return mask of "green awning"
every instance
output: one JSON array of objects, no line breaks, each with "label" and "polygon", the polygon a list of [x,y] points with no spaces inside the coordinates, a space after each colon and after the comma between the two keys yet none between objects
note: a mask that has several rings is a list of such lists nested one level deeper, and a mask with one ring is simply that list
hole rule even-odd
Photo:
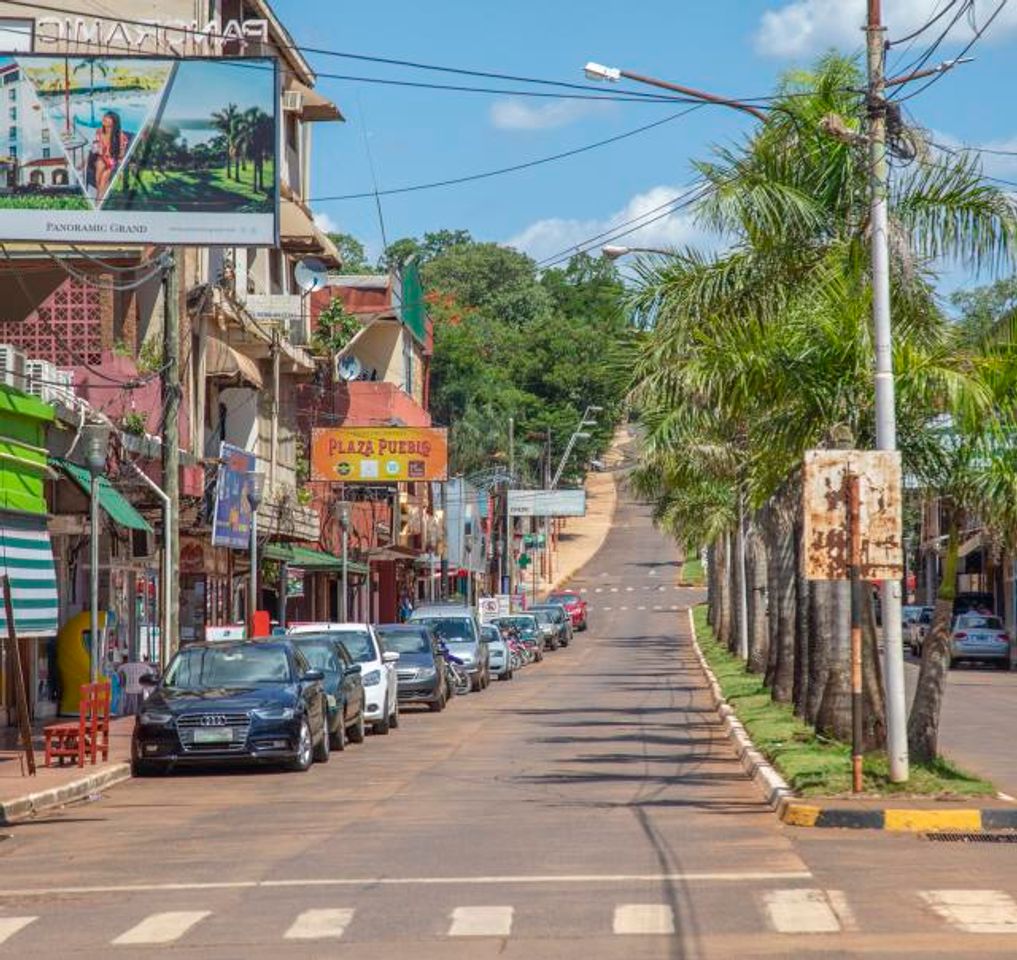
[{"label": "green awning", "polygon": [[[28,637],[51,636],[56,634],[58,625],[58,603],[55,565],[46,517],[0,511],[0,574],[6,574],[10,579],[12,604],[16,629],[19,636]],[[7,638],[6,610],[0,593],[0,637]]]},{"label": "green awning", "polygon": [[[303,569],[310,573],[341,573],[343,564],[342,559],[329,553],[292,544],[275,542],[267,545],[264,551],[265,558],[285,563],[291,566]],[[369,572],[367,565],[351,560],[347,560],[347,574],[367,576]]]},{"label": "green awning", "polygon": [[[152,532],[152,528],[136,509],[120,492],[115,489],[106,477],[99,477],[99,504],[114,523],[126,528]],[[87,497],[91,494],[90,476],[87,469],[60,458],[52,458],[51,462],[77,484]]]}]

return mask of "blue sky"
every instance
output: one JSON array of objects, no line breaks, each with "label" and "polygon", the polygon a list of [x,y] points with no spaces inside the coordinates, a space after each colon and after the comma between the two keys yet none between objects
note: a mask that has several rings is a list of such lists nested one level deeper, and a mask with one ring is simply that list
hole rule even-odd
[{"label": "blue sky", "polygon": [[[831,46],[861,51],[865,0],[716,0],[707,4],[661,0],[551,0],[496,3],[473,0],[389,0],[383,11],[367,3],[326,6],[310,0],[276,0],[275,7],[299,43],[344,51],[582,82],[582,65],[590,59],[732,96],[766,96],[784,70],[805,64]],[[469,174],[534,159],[615,135],[682,109],[671,105],[628,103],[594,104],[404,89],[322,78],[318,88],[340,105],[349,123],[317,125],[312,197],[370,190],[372,181],[364,143],[365,132],[381,189]],[[480,239],[514,243],[538,258],[555,253],[667,200],[691,179],[691,160],[705,156],[711,144],[735,141],[753,121],[724,108],[707,108],[638,137],[550,165],[473,184],[383,199],[388,240],[442,228],[468,228]],[[1017,2],[1011,2],[972,52],[977,60],[952,72],[908,104],[914,118],[944,140],[1017,149],[1011,92],[1017,87]],[[324,222],[357,235],[376,254],[382,245],[374,200],[313,203]],[[310,55],[319,72],[455,83],[455,77]],[[925,22],[944,0],[883,0],[891,40]],[[701,241],[704,237],[695,223],[678,213],[624,240],[647,245]],[[932,61],[954,55],[972,34],[966,16]],[[989,171],[999,176],[1017,178],[1017,157],[987,159]],[[890,64],[911,62],[939,32],[925,33],[907,55],[892,50]],[[981,24],[995,8],[998,0],[976,0],[974,18]]]}]

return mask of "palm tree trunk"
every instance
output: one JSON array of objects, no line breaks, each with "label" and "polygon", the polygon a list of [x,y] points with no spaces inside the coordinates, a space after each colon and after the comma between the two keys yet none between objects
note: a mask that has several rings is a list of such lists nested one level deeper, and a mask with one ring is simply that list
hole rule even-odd
[{"label": "palm tree trunk", "polygon": [[796,715],[803,716],[809,688],[810,648],[812,641],[810,630],[809,603],[810,596],[809,583],[805,576],[804,559],[802,549],[803,521],[801,506],[796,511],[794,530],[795,561],[796,575],[795,606],[795,650],[792,701]]},{"label": "palm tree trunk", "polygon": [[737,532],[728,533],[728,541],[729,561],[728,565],[729,575],[728,581],[729,587],[728,593],[731,603],[731,624],[730,635],[728,639],[728,650],[733,655],[738,655],[742,613],[739,590],[741,575],[737,547]]},{"label": "palm tree trunk", "polygon": [[828,679],[831,641],[836,624],[836,595],[834,582],[814,581],[810,583],[809,687],[805,700],[804,719],[810,724],[815,725]]},{"label": "palm tree trunk", "polygon": [[916,690],[908,720],[908,737],[910,756],[916,761],[929,762],[937,758],[940,713],[951,653],[950,628],[955,594],[960,534],[965,519],[963,509],[949,504],[946,509],[948,537],[944,559],[942,577],[937,597],[933,622],[923,645],[922,658]]},{"label": "palm tree trunk", "polygon": [[707,622],[715,629],[717,620],[716,611],[717,607],[716,592],[716,581],[717,577],[715,545],[711,544],[706,551]]},{"label": "palm tree trunk", "polygon": [[881,749],[886,746],[885,703],[885,695],[880,655],[878,646],[875,613],[871,591],[866,590],[863,608],[863,746],[866,751]]},{"label": "palm tree trunk", "polygon": [[772,698],[778,702],[791,702],[793,688],[797,617],[796,611],[797,571],[796,566],[794,517],[789,488],[785,487],[776,497],[772,510],[773,542],[772,563],[775,569],[777,591],[774,600],[777,619],[777,645],[771,692]]},{"label": "palm tree trunk", "polygon": [[717,539],[718,557],[717,596],[718,600],[717,622],[715,626],[715,634],[718,642],[726,646],[729,645],[731,633],[731,612],[730,569],[730,555],[728,537],[725,533]]},{"label": "palm tree trunk", "polygon": [[769,649],[769,629],[767,613],[767,560],[765,542],[758,527],[758,516],[750,523],[747,543],[748,559],[749,613],[749,653],[748,668],[750,672],[761,674],[765,673]]},{"label": "palm tree trunk", "polygon": [[766,544],[768,615],[767,620],[769,633],[764,683],[772,690],[777,669],[780,631],[779,602],[780,589],[777,558],[778,552],[778,540],[776,526],[774,519],[774,507],[772,500],[762,510],[762,528]]},{"label": "palm tree trunk", "polygon": [[816,731],[844,742],[850,742],[852,733],[850,658],[851,600],[851,585],[849,581],[838,581],[830,584],[833,604],[830,635],[824,640],[827,645],[826,666],[826,680],[821,694],[815,720]]}]

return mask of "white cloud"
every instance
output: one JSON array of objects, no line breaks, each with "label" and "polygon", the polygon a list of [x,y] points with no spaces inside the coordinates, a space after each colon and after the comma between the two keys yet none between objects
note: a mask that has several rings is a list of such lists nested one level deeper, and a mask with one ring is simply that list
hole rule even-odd
[{"label": "white cloud", "polygon": [[[864,4],[845,0],[784,0],[777,8],[763,13],[754,38],[757,51],[766,55],[785,58],[812,55],[833,47],[854,51],[863,44]],[[883,13],[884,22],[888,25],[890,39],[906,35],[928,22],[938,8],[932,0],[886,0]],[[994,21],[987,35],[996,39],[1017,29],[1017,6],[1007,5]],[[954,15],[952,11],[916,41],[915,50],[920,51],[940,34]],[[962,16],[953,30],[952,39],[965,41],[973,35],[967,16]],[[992,13],[995,4],[976,4],[976,22],[980,27]]]},{"label": "white cloud", "polygon": [[498,129],[529,131],[555,129],[566,126],[605,108],[607,104],[594,101],[564,100],[533,105],[517,98],[495,100],[490,109],[491,124]]},{"label": "white cloud", "polygon": [[592,252],[599,250],[599,243],[612,242],[629,246],[670,247],[689,245],[714,246],[717,240],[700,228],[691,214],[683,210],[669,214],[615,241],[607,239],[613,230],[626,230],[635,225],[619,226],[640,217],[652,219],[665,212],[668,202],[688,191],[686,187],[658,186],[631,198],[624,208],[603,219],[579,219],[549,218],[534,222],[509,240],[508,244],[540,261],[570,248],[582,246],[592,237],[602,234],[608,235],[598,241]]},{"label": "white cloud", "polygon": [[[967,145],[982,149],[981,158],[983,172],[988,176],[1012,179],[1017,173],[1017,135]],[[930,133],[931,139],[936,143],[948,148],[960,150],[965,146],[964,142],[951,134],[941,131],[935,130]]]},{"label": "white cloud", "polygon": [[326,233],[336,233],[341,232],[339,224],[327,213],[321,212],[314,213],[314,222],[319,229]]}]

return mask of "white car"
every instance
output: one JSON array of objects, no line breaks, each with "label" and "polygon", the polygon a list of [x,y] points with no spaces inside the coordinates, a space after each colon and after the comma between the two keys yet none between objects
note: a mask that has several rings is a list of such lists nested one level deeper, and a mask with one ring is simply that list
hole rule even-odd
[{"label": "white car", "polygon": [[301,634],[327,635],[342,642],[355,663],[361,664],[362,670],[361,676],[365,694],[365,720],[374,733],[383,735],[399,725],[398,687],[395,666],[399,658],[398,652],[386,652],[372,625],[364,623],[322,623],[303,623],[290,627],[287,631],[288,635]]}]

